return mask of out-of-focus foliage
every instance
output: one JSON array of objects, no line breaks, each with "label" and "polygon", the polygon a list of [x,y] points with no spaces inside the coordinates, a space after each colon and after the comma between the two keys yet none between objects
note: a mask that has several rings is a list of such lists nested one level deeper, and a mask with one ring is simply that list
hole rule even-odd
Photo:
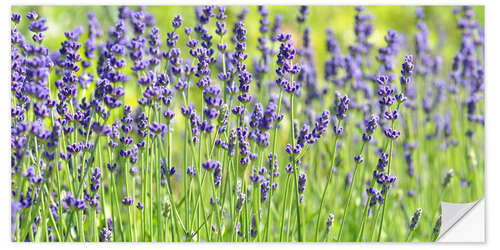
[{"label": "out-of-focus foliage", "polygon": [[[102,27],[110,27],[114,22],[117,16],[119,6],[13,6],[12,11],[24,15],[35,8],[41,16],[48,17],[47,24],[49,28],[45,35],[50,38],[43,44],[51,50],[59,48],[60,42],[64,41],[64,31],[69,30],[78,25],[85,27],[87,23],[86,15],[89,10],[95,12]],[[332,28],[335,32],[338,40],[344,52],[347,52],[347,46],[353,43],[355,38],[354,31],[354,19],[355,11],[353,6],[310,6],[310,12],[307,23],[312,29],[312,43],[317,63],[322,65],[326,59],[326,53],[320,53],[326,50],[326,28]],[[455,17],[452,13],[454,6],[424,6],[425,19],[429,29],[429,40],[430,46],[440,53],[443,58],[443,68],[449,68],[453,57],[457,50],[460,43],[449,39],[460,39]],[[384,46],[384,37],[390,28],[405,36],[405,46],[413,46],[413,35],[416,30],[416,24],[415,10],[417,6],[366,6],[366,12],[373,15],[374,32],[369,41],[374,43],[376,47]],[[174,16],[180,13],[183,17],[187,26],[194,26],[196,18],[193,6],[146,6],[146,11],[154,14],[159,30],[170,30],[170,23]],[[275,14],[283,15],[283,30],[292,33],[295,37],[299,37],[298,32],[299,28],[295,19],[298,12],[298,7],[290,6],[268,6],[271,22]],[[256,42],[259,35],[258,28],[259,15],[256,6],[250,6],[245,23],[254,25],[248,25],[249,56],[257,52]],[[236,15],[245,6],[228,6],[228,25],[235,21]],[[484,6],[473,6],[479,24],[484,27]],[[23,34],[29,34],[27,27],[28,22],[23,22],[20,29]],[[182,34],[179,41],[184,44],[187,40]],[[317,67],[321,76],[323,71],[323,67]],[[164,32],[162,39],[166,39]]]}]

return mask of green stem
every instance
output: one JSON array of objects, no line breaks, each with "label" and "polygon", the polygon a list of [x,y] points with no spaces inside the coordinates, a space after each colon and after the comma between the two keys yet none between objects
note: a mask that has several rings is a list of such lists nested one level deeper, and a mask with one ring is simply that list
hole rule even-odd
[{"label": "green stem", "polygon": [[[321,214],[324,204],[324,202],[328,188],[329,184],[330,184],[333,172],[334,164],[335,166],[335,161],[337,146],[338,139],[339,135],[337,134],[336,133],[333,145],[333,149],[330,162],[328,178],[327,182],[323,190],[322,196],[316,222],[315,239],[316,243],[318,241],[318,237],[319,229]],[[337,125],[337,127],[340,126],[340,121],[342,120],[338,120]]]},{"label": "green stem", "polygon": [[362,219],[360,232],[358,234],[356,241],[360,241],[361,240],[363,236],[366,223],[368,210],[370,199],[370,197],[367,197],[364,208],[363,213]]},{"label": "green stem", "polygon": [[[387,196],[389,192],[389,188],[388,187],[384,195],[384,202],[382,208],[382,214],[381,221],[379,227],[379,231],[377,239],[378,242],[380,242],[382,231],[383,223],[384,221],[386,204],[388,203]],[[392,161],[393,141],[394,140],[391,140],[390,145],[390,149],[388,170],[388,174],[390,174],[391,165]]]},{"label": "green stem", "polygon": [[[274,179],[274,163],[276,160],[276,143],[277,139],[278,127],[277,120],[274,125],[273,140],[273,144],[272,149],[273,147],[272,156],[272,161],[270,164],[271,167],[270,172],[271,172],[270,179],[270,185],[272,186]],[[271,209],[272,197],[274,191],[272,187],[271,186],[269,193],[267,215],[265,230],[265,241],[269,241],[269,229],[271,221],[270,220]],[[277,118],[280,114],[281,104],[284,90],[282,88],[280,91],[278,103],[277,108]]]},{"label": "green stem", "polygon": [[[286,206],[288,198],[288,189],[291,175],[289,173],[287,176],[286,183],[284,191],[284,194],[285,196],[283,200],[283,206],[281,215],[281,219],[280,236],[280,242],[282,242],[284,229],[285,214]],[[288,229],[289,231],[289,228]]]},{"label": "green stem", "polygon": [[[297,219],[298,235],[298,241],[301,242],[303,238],[302,234],[301,225],[301,216],[300,201],[298,187],[298,176],[297,174],[298,170],[296,166],[296,161],[292,157],[292,164],[295,182],[295,194]],[[296,147],[295,146],[295,138],[293,124],[295,117],[295,111],[294,98],[295,94],[291,93],[290,101],[291,105],[290,128],[291,132],[290,133],[290,139],[292,143],[292,148]],[[294,76],[292,74],[291,78],[290,83],[291,81],[291,86],[293,87],[294,80]]]},{"label": "green stem", "polygon": [[406,242],[410,242],[411,239],[413,234],[413,230],[410,230],[407,236],[406,241]]},{"label": "green stem", "polygon": [[[349,189],[348,198],[344,208],[344,213],[343,213],[341,225],[339,231],[337,238],[340,242],[342,239],[342,234],[345,221],[347,217],[346,215],[348,211],[350,202],[352,197],[352,193],[353,187],[355,184],[356,178],[360,163],[356,163],[355,168],[353,175],[351,185],[350,183]],[[361,148],[360,152],[358,155],[360,156],[362,154],[366,141],[364,141]]]}]

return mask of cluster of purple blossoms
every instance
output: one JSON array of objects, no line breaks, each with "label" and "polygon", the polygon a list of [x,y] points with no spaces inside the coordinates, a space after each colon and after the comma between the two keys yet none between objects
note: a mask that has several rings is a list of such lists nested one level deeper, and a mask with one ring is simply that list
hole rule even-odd
[{"label": "cluster of purple blossoms", "polygon": [[[274,17],[273,24],[269,35],[272,45],[273,43],[273,46],[275,41],[276,43],[278,34],[281,29],[282,24],[283,20],[283,16],[279,14],[276,14]],[[276,49],[272,48],[271,49],[271,53],[273,56],[276,55],[277,51]]]},{"label": "cluster of purple blossoms", "polygon": [[227,48],[227,44],[226,44],[222,42],[223,38],[227,32],[226,24],[225,19],[227,18],[226,11],[226,7],[222,6],[218,6],[218,13],[216,16],[217,21],[216,22],[216,34],[220,37],[221,41],[217,46],[219,52],[223,53],[225,52]]},{"label": "cluster of purple blossoms", "polygon": [[[381,111],[383,114],[383,118],[388,121],[394,121],[399,117],[399,113],[397,109],[392,110],[390,109],[396,100],[395,94],[396,90],[395,88],[392,88],[390,78],[384,75],[382,75],[377,78],[377,82],[379,86],[377,93],[380,98],[378,103],[379,103]],[[395,130],[391,127],[388,128],[384,127],[384,133],[388,138],[395,139],[399,138],[400,132]],[[381,125],[385,126],[387,124],[381,122]]]},{"label": "cluster of purple blossoms", "polygon": [[236,196],[237,194],[236,209],[240,212],[246,200],[246,195],[241,189],[241,182],[238,182],[237,187],[237,191]]},{"label": "cluster of purple blossoms", "polygon": [[337,87],[341,87],[345,84],[340,77],[340,72],[344,65],[344,56],[342,55],[341,48],[339,43],[335,37],[333,29],[327,29],[327,36],[326,43],[327,51],[330,55],[329,54],[329,59],[327,59],[324,66],[324,70],[325,74],[324,78],[326,81],[334,83]]},{"label": "cluster of purple blossoms", "polygon": [[[329,122],[330,118],[330,114],[328,110],[324,110],[320,116],[317,119],[314,124],[314,127],[309,137],[308,142],[310,144],[312,144],[318,141],[321,137],[321,136],[327,132]],[[347,105],[349,104],[344,104]]]},{"label": "cluster of purple blossoms", "polygon": [[384,198],[380,191],[372,187],[370,187],[366,189],[366,193],[368,194],[369,198],[369,207],[371,208],[377,204],[378,203],[383,204],[385,199]]},{"label": "cluster of purple blossoms", "polygon": [[[314,55],[314,51],[312,47],[311,38],[311,28],[307,25],[303,31],[302,40],[302,48],[298,49],[297,53],[300,57],[300,61],[302,68],[297,77],[296,81],[305,87],[306,95],[304,101],[306,105],[310,105],[314,100],[321,100],[323,96],[326,92],[326,88],[324,91],[320,92],[317,87],[317,76],[315,60]],[[304,19],[308,12],[308,9],[301,10],[302,13],[304,10]],[[301,95],[302,90],[300,89],[297,95]]]},{"label": "cluster of purple blossoms", "polygon": [[[413,62],[413,58],[411,55],[407,55],[403,64],[402,65],[401,75],[400,78],[400,82],[403,88],[407,88],[406,87],[411,81],[411,77],[413,73],[413,69],[414,67]],[[402,100],[402,98],[398,98],[398,101]]]},{"label": "cluster of purple blossoms", "polygon": [[273,190],[277,188],[279,183],[276,181],[271,184],[271,172],[274,178],[276,178],[280,175],[276,158],[273,164],[273,157],[272,153],[269,153],[268,158],[269,163],[267,168],[263,167],[258,170],[254,168],[253,174],[250,175],[250,180],[254,183],[259,185],[260,189],[260,200],[262,203],[268,200],[270,188],[274,189]]},{"label": "cluster of purple blossoms", "polygon": [[354,7],[356,12],[355,19],[354,33],[356,36],[356,43],[349,46],[349,50],[351,55],[359,68],[368,67],[372,64],[367,56],[370,52],[374,45],[367,40],[373,34],[374,30],[372,22],[373,18],[372,14],[364,13],[365,7],[361,6]]},{"label": "cluster of purple blossoms", "polygon": [[431,49],[429,43],[429,31],[427,25],[424,20],[425,16],[425,11],[421,7],[416,9],[415,13],[417,18],[417,22],[416,26],[418,31],[416,32],[414,37],[415,43],[415,54],[417,61],[415,68],[417,74],[425,76],[433,73],[433,68],[434,70],[438,66],[440,58],[439,56],[433,56],[431,53]]},{"label": "cluster of purple blossoms", "polygon": [[378,127],[378,118],[377,116],[372,114],[369,120],[366,121],[365,127],[365,131],[362,136],[363,140],[363,141],[368,142],[372,139],[372,135],[377,127]]},{"label": "cluster of purple blossoms", "polygon": [[102,174],[100,169],[99,167],[95,167],[91,177],[90,183],[91,182],[90,188],[92,192],[96,193],[99,189],[101,184],[101,178]]},{"label": "cluster of purple blossoms", "polygon": [[382,188],[379,190],[373,186],[367,187],[366,191],[370,198],[369,206],[372,207],[378,203],[383,204],[384,202],[384,194],[386,194],[391,187],[396,181],[396,177],[386,173],[386,168],[389,163],[389,155],[383,152],[380,155],[376,169],[373,172],[373,178]]},{"label": "cluster of purple blossoms", "polygon": [[440,232],[441,224],[441,218],[442,218],[440,215],[436,221],[435,226],[433,228],[433,232],[434,234],[438,234]]},{"label": "cluster of purple blossoms", "polygon": [[388,30],[387,34],[384,38],[386,42],[386,47],[379,48],[378,53],[377,59],[383,68],[381,69],[383,73],[387,74],[391,82],[395,79],[395,75],[391,74],[393,67],[393,59],[399,52],[401,46],[402,40],[401,36],[397,32],[393,30]]},{"label": "cluster of purple blossoms", "polygon": [[330,232],[331,228],[333,225],[334,219],[335,217],[333,213],[329,214],[329,215],[326,222],[327,228],[326,226],[326,231],[327,233]]},{"label": "cluster of purple blossoms", "polygon": [[299,15],[297,17],[297,22],[302,23],[306,22],[307,16],[309,13],[309,6],[307,6],[303,5],[305,6],[300,6],[299,11]]},{"label": "cluster of purple blossoms", "polygon": [[264,6],[258,6],[258,11],[260,16],[259,25],[260,23],[259,30],[260,35],[258,39],[258,44],[257,48],[261,53],[260,58],[255,58],[254,63],[256,83],[257,87],[260,89],[264,87],[264,76],[270,69],[271,58],[272,58],[271,52],[271,47],[269,43],[268,35],[267,34],[270,30],[269,26],[271,22],[268,17],[270,11]]},{"label": "cluster of purple blossoms", "polygon": [[350,99],[347,95],[341,96],[340,92],[336,92],[336,96],[335,107],[334,107],[336,114],[335,112],[335,116],[337,119],[337,123],[333,122],[332,121],[333,126],[333,130],[335,134],[339,136],[343,134],[343,128],[340,123],[340,121],[344,120],[347,116],[347,112],[349,108]]},{"label": "cluster of purple blossoms", "polygon": [[410,224],[409,226],[410,230],[415,230],[415,228],[417,225],[419,221],[422,214],[422,208],[418,208],[411,219]]},{"label": "cluster of purple blossoms", "polygon": [[[251,181],[255,184],[260,186],[260,200],[261,202],[265,202],[268,198],[268,193],[271,187],[270,178],[270,173],[267,168],[263,167],[258,170],[255,167],[253,172],[254,173],[249,176],[250,180]],[[275,172],[277,173],[274,173],[274,178],[275,177],[279,176],[279,172]],[[277,183],[276,181],[275,183],[276,185],[272,185],[273,189],[277,187]],[[270,154],[269,160],[272,161],[272,158]],[[275,166],[275,167],[277,171],[277,166]]]},{"label": "cluster of purple blossoms", "polygon": [[[467,88],[469,93],[466,100],[461,104],[466,106],[467,119],[472,122],[484,124],[484,116],[478,112],[478,105],[482,99],[482,93],[484,90],[484,67],[480,64],[483,59],[479,56],[484,54],[484,32],[479,27],[479,23],[475,18],[475,14],[471,6],[464,6],[455,8],[454,12],[457,16],[462,15],[461,17],[457,17],[457,25],[461,32],[461,42],[460,49],[455,56],[452,65],[452,72],[450,75],[454,84],[450,90],[455,96],[459,88]],[[472,135],[473,131],[469,130],[465,134]]]},{"label": "cluster of purple blossoms", "polygon": [[[298,64],[293,64],[293,60],[295,56],[296,51],[291,40],[291,34],[282,33],[277,36],[277,41],[281,42],[280,49],[278,54],[276,63],[278,67],[276,70],[278,77],[276,84],[290,94],[294,94],[298,91],[300,87],[299,83],[293,83],[293,76],[300,72],[301,68]],[[291,76],[291,80],[287,79]]]},{"label": "cluster of purple blossoms", "polygon": [[394,96],[395,91],[396,93],[396,89],[392,88],[390,79],[388,76],[384,75],[380,75],[377,79],[377,81],[379,88],[377,92],[377,93],[380,97],[379,102],[378,102],[381,106],[382,107],[389,107],[397,100]]},{"label": "cluster of purple blossoms", "polygon": [[203,90],[203,96],[206,106],[203,112],[204,112],[204,117],[208,118],[210,120],[216,119],[219,115],[220,114],[219,110],[221,110],[223,104],[223,100],[220,96],[221,92],[220,88],[214,85],[210,86],[209,86]]},{"label": "cluster of purple blossoms", "polygon": [[350,99],[346,96],[348,95],[344,95],[343,97],[339,97],[336,106],[336,115],[337,119],[342,120],[346,118],[347,117],[346,112],[348,111]]},{"label": "cluster of purple blossoms", "polygon": [[43,177],[41,174],[39,175],[36,174],[35,168],[31,167],[29,167],[23,175],[27,180],[35,185],[39,185],[43,181]]},{"label": "cluster of purple blossoms", "polygon": [[112,241],[113,231],[113,222],[112,218],[108,218],[107,221],[107,226],[103,226],[101,230],[100,229],[99,240],[101,242],[105,242]]},{"label": "cluster of purple blossoms", "polygon": [[407,165],[407,173],[409,177],[413,177],[415,173],[415,170],[413,162],[412,151],[405,151],[404,156],[405,156],[405,160]]},{"label": "cluster of purple blossoms", "polygon": [[[336,79],[337,84],[343,85],[347,83],[350,83],[352,90],[358,92],[362,92],[366,99],[371,99],[373,95],[372,87],[368,80],[373,79],[373,73],[366,69],[372,68],[372,62],[370,56],[371,51],[374,45],[368,41],[374,30],[372,22],[373,16],[370,14],[364,12],[365,8],[362,6],[356,6],[355,9],[356,13],[354,19],[354,34],[356,38],[354,43],[348,47],[349,53],[343,57],[339,56],[337,65],[344,68],[345,74],[340,79]],[[357,95],[352,95],[353,99],[352,107],[355,109],[368,109],[368,103],[363,103],[363,98],[356,94]]]},{"label": "cluster of purple blossoms", "polygon": [[239,90],[240,94],[238,97],[238,101],[244,105],[252,100],[252,96],[249,94],[250,88],[250,84],[252,81],[252,73],[247,72],[247,68],[244,63],[248,57],[248,54],[245,53],[246,49],[247,31],[244,22],[239,22],[236,26],[235,32],[236,44],[235,49],[236,51],[233,55],[233,64],[235,67],[239,82]]},{"label": "cluster of purple blossoms", "polygon": [[87,39],[84,44],[85,52],[85,57],[88,59],[84,61],[83,60],[82,65],[83,67],[88,68],[92,65],[92,61],[95,57],[95,52],[97,49],[97,39],[103,36],[103,32],[98,21],[96,16],[94,12],[90,12],[87,14],[88,24],[88,34]]},{"label": "cluster of purple blossoms", "polygon": [[446,172],[442,185],[444,188],[448,186],[451,180],[451,179],[454,175],[454,170],[452,169],[450,169]]},{"label": "cluster of purple blossoms", "polygon": [[304,193],[306,187],[307,177],[306,173],[300,173],[298,177],[298,191],[301,196],[299,198],[299,202],[302,202],[304,198],[303,192]]},{"label": "cluster of purple blossoms", "polygon": [[[161,184],[164,185],[165,185],[167,181],[166,179],[174,175],[176,171],[175,167],[173,166],[169,166],[168,163],[167,159],[160,158],[161,177]],[[135,175],[137,170],[133,167],[130,170],[131,174],[134,175]],[[135,169],[135,173],[134,171]]]},{"label": "cluster of purple blossoms", "polygon": [[220,186],[222,177],[222,165],[220,162],[216,161],[209,160],[203,163],[202,162],[202,166],[205,170],[209,171],[213,171],[214,185],[216,187]]},{"label": "cluster of purple blossoms", "polygon": [[[324,134],[327,132],[330,119],[330,113],[328,110],[324,110],[321,115],[316,118],[313,129],[311,131],[309,124],[303,124],[302,129],[297,133],[295,133],[297,141],[297,145],[296,146],[298,153],[309,144],[313,144],[317,142],[322,136]],[[286,150],[292,152],[291,154],[296,154],[288,143]]]},{"label": "cluster of purple blossoms", "polygon": [[124,197],[122,200],[122,204],[128,206],[132,205],[134,202],[133,198],[129,197]]},{"label": "cluster of purple blossoms", "polygon": [[190,176],[196,176],[197,174],[197,172],[195,166],[189,167],[188,165],[187,170],[187,174]]},{"label": "cluster of purple blossoms", "polygon": [[249,124],[252,129],[250,137],[253,141],[254,139],[258,145],[264,148],[269,146],[269,134],[267,130],[273,127],[273,123],[277,116],[275,111],[276,107],[271,101],[268,106],[266,112],[272,116],[264,118],[264,111],[262,106],[259,102],[255,105],[254,110],[251,116],[251,120]]}]

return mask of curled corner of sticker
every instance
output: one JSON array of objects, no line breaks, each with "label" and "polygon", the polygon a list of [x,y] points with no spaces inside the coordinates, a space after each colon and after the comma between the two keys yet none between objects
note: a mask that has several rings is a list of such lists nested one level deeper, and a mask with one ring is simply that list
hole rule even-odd
[{"label": "curled corner of sticker", "polygon": [[469,203],[455,203],[441,202],[441,226],[437,242],[484,242],[485,238],[484,207],[484,198],[477,201]]}]

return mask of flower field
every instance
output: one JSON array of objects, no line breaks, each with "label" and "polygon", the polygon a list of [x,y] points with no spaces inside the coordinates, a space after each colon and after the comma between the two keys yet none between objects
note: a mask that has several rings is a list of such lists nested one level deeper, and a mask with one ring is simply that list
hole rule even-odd
[{"label": "flower field", "polygon": [[343,242],[347,241],[424,242],[437,240],[441,225],[440,202],[473,202],[484,196],[485,107],[484,102],[484,8],[480,6],[366,6],[145,6],[13,6],[11,20],[11,240],[17,242],[305,242]]}]

